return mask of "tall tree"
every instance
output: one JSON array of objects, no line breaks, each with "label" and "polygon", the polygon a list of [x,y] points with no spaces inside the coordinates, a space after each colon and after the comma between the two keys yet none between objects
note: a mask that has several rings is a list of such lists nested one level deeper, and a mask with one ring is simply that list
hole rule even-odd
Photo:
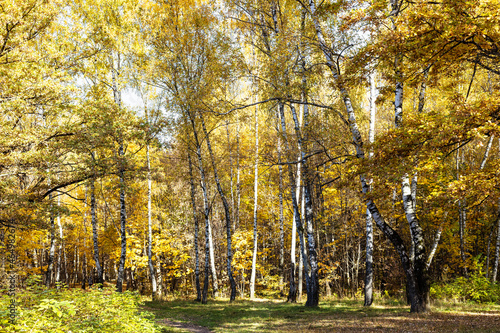
[{"label": "tall tree", "polygon": [[[367,207],[366,214],[366,262],[365,285],[365,295],[364,306],[371,306],[373,301],[373,224],[371,214]],[[369,103],[370,120],[369,133],[369,143],[373,144],[375,136],[376,112],[376,95],[375,76],[375,72],[370,74],[369,80],[370,84]],[[369,152],[369,157],[373,157],[373,152]]]},{"label": "tall tree", "polygon": [[258,124],[258,109],[259,108],[255,107],[255,152],[254,175],[254,197],[253,220],[253,242],[252,263],[250,285],[250,299],[255,299],[255,288],[257,256],[258,239],[257,224],[258,202],[258,181],[259,151],[259,147]]}]

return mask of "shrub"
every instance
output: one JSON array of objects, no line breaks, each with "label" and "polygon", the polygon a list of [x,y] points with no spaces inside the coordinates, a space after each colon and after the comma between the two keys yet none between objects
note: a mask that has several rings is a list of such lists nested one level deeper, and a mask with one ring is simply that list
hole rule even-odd
[{"label": "shrub", "polygon": [[432,284],[430,292],[432,297],[436,299],[452,299],[460,301],[473,301],[479,303],[496,303],[500,304],[500,285],[490,282],[482,273],[482,265],[475,260],[474,270],[468,279],[463,277],[456,278],[453,282],[446,284]]},{"label": "shrub", "polygon": [[75,333],[98,332],[149,332],[153,333],[161,332],[160,327],[154,323],[152,314],[140,311],[139,307],[141,303],[139,294],[134,292],[117,293],[110,288],[99,289],[95,288],[87,290],[60,288],[59,290],[32,286],[16,295],[18,316],[14,326],[8,322],[8,314],[6,310],[10,301],[8,297],[2,297],[0,304],[0,326],[3,332],[31,332],[35,333],[50,332],[71,332]]}]

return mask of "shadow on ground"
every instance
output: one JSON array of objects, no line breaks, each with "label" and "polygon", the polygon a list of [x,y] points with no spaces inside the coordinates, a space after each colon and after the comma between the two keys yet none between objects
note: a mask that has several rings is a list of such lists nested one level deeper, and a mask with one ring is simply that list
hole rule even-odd
[{"label": "shadow on ground", "polygon": [[146,302],[145,307],[156,315],[157,319],[161,320],[166,318],[174,322],[182,322],[206,327],[213,332],[367,332],[457,332],[471,333],[482,332],[496,333],[500,332],[500,308],[486,310],[482,309],[457,307],[458,308],[434,309],[431,313],[421,314],[410,314],[407,307],[396,302],[367,308],[358,301],[340,301],[322,302],[318,308],[307,308],[300,304],[294,304],[271,302],[254,302],[242,300],[231,303],[224,301],[212,301],[205,305],[192,301]]}]

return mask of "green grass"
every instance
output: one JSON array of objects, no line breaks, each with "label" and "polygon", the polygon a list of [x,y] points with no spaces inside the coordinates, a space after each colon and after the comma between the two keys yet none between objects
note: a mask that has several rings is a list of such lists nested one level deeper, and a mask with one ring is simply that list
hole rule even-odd
[{"label": "green grass", "polygon": [[212,300],[206,305],[186,300],[177,300],[165,302],[145,302],[145,308],[154,313],[157,319],[167,318],[173,321],[191,323],[206,327],[215,332],[376,332],[500,332],[500,306],[463,303],[456,303],[440,302],[435,304],[430,313],[424,314],[410,314],[408,306],[400,301],[387,299],[378,300],[372,307],[364,307],[361,300],[345,300],[328,300],[321,302],[319,308],[308,308],[301,304],[292,304],[267,300],[261,302],[245,300],[240,300],[230,303],[226,300]]}]

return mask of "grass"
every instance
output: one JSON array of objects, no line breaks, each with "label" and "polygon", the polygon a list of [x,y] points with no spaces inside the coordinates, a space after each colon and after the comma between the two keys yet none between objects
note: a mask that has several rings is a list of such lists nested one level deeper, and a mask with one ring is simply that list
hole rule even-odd
[{"label": "grass", "polygon": [[469,333],[482,332],[500,332],[500,306],[496,305],[464,303],[457,303],[441,301],[434,304],[430,313],[422,314],[409,314],[409,307],[399,301],[387,299],[378,300],[372,307],[364,307],[361,300],[324,300],[318,308],[307,308],[301,304],[292,304],[268,300],[256,301],[238,300],[230,304],[228,300],[221,300],[212,300],[206,305],[188,300],[177,300],[162,302],[146,302],[145,307],[156,315],[157,320],[167,318],[173,321],[190,323],[206,327],[215,332],[376,332],[465,332]]}]

